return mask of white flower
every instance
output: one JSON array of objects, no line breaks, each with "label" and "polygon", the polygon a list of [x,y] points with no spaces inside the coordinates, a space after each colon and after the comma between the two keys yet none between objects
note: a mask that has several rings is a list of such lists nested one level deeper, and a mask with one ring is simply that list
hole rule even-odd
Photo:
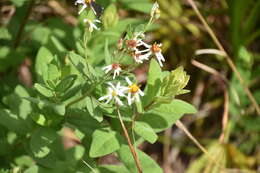
[{"label": "white flower", "polygon": [[144,94],[141,90],[137,84],[131,82],[127,76],[125,79],[129,86],[128,87],[124,87],[123,91],[124,90],[128,92],[127,98],[129,106],[130,105],[135,101],[138,102],[140,101],[140,96],[144,96]]},{"label": "white flower", "polygon": [[148,45],[147,49],[146,49],[142,51],[138,51],[135,53],[140,53],[138,54],[146,52],[143,56],[142,54],[143,57],[147,58],[152,55],[156,55],[155,56],[161,67],[163,66],[163,63],[161,62],[165,62],[165,59],[161,52],[161,48],[162,44],[158,44],[154,43],[152,46]]},{"label": "white flower", "polygon": [[83,5],[81,9],[78,13],[79,14],[80,14],[88,7],[87,2],[88,4],[88,0],[76,0],[75,3],[75,5],[80,4],[82,4]]},{"label": "white flower", "polygon": [[89,32],[93,32],[94,29],[97,30],[101,29],[99,28],[93,23],[101,23],[101,21],[96,19],[95,20],[85,19],[84,18],[84,22],[88,24],[89,26]]},{"label": "white flower", "polygon": [[142,46],[146,46],[144,47],[150,46],[141,40],[146,36],[144,34],[140,32],[141,33],[135,33],[133,38],[128,40],[126,40],[126,44],[129,49],[133,51],[138,51],[137,47]]},{"label": "white flower", "polygon": [[[137,51],[132,53],[132,56],[135,61],[135,62],[139,63],[143,63],[144,60],[148,60],[148,59],[150,55],[146,54],[142,55],[141,52],[143,51]],[[135,53],[137,52],[138,52],[139,53]]]},{"label": "white flower", "polygon": [[110,72],[112,69],[114,71],[113,75],[113,79],[115,79],[116,76],[119,75],[121,70],[122,70],[120,66],[120,64],[113,63],[113,64],[103,67],[102,70],[106,71],[104,72],[106,73]]},{"label": "white flower", "polygon": [[120,100],[119,96],[121,97],[125,97],[124,93],[123,92],[123,88],[124,87],[120,86],[120,82],[119,81],[115,87],[112,83],[109,82],[108,85],[111,87],[108,87],[108,94],[99,98],[98,100],[101,101],[106,100],[106,104],[110,102],[113,98],[115,100],[116,104],[120,105],[121,107],[123,104],[124,103]]}]

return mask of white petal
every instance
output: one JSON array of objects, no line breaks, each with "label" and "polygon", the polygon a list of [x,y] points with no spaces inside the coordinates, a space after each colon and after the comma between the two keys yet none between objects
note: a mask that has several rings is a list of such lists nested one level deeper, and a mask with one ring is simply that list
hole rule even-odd
[{"label": "white petal", "polygon": [[149,52],[145,54],[140,56],[139,59],[144,60],[148,60],[152,53],[150,52]]},{"label": "white petal", "polygon": [[117,104],[121,106],[123,105],[123,103],[118,97],[114,97]]},{"label": "white petal", "polygon": [[110,95],[109,94],[110,98],[109,96],[107,100],[105,103],[107,104],[111,101],[113,97]]},{"label": "white petal", "polygon": [[139,89],[138,92],[139,95],[144,96],[144,92],[143,91]]},{"label": "white petal", "polygon": [[127,81],[128,85],[132,85],[132,83],[127,76],[125,79]]},{"label": "white petal", "polygon": [[164,62],[165,60],[161,52],[159,52],[155,54],[158,61],[161,67],[163,66],[162,61]]},{"label": "white petal", "polygon": [[110,98],[110,95],[106,95],[101,97],[97,100],[101,101],[107,99],[109,96]]},{"label": "white petal", "polygon": [[151,48],[151,46],[141,40],[140,40],[138,44],[140,47],[142,45],[146,47],[147,48]]},{"label": "white petal", "polygon": [[101,23],[101,21],[97,19],[94,19],[96,20],[92,20],[97,23]]},{"label": "white petal", "polygon": [[145,49],[141,51],[140,52],[137,48],[137,51],[134,53],[138,54],[145,53],[145,52],[149,52],[150,51],[150,47],[149,49]]},{"label": "white petal", "polygon": [[79,14],[80,14],[88,7],[86,6],[88,5],[84,4],[81,9],[78,13]]},{"label": "white petal", "polygon": [[128,93],[127,99],[128,101],[128,105],[131,105],[132,103],[131,93]]}]

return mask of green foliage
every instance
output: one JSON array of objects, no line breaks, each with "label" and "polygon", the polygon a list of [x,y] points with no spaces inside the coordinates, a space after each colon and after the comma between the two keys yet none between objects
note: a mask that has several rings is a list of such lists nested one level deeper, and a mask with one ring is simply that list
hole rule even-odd
[{"label": "green foliage", "polygon": [[[137,150],[137,154],[140,160],[142,168],[144,173],[161,173],[163,172],[161,168],[156,164],[156,162],[143,152],[139,150]],[[137,170],[134,159],[131,157],[129,157],[131,154],[129,147],[125,145],[123,145],[118,152],[118,154],[120,158],[125,165],[129,170],[131,172],[136,173],[137,171]]]},{"label": "green foliage", "polygon": [[[159,173],[163,172],[159,165],[149,156],[135,147],[140,141],[157,142],[158,138],[157,133],[170,127],[185,114],[195,113],[196,109],[186,102],[175,99],[175,95],[186,93],[184,89],[188,82],[189,78],[181,67],[171,72],[163,71],[158,63],[161,61],[156,52],[145,44],[132,48],[128,45],[129,41],[145,41],[142,35],[149,29],[154,27],[155,16],[150,16],[150,20],[119,17],[119,11],[122,7],[128,10],[133,10],[146,16],[150,14],[152,4],[147,0],[121,0],[117,2],[111,0],[99,3],[105,7],[104,12],[101,17],[102,22],[97,24],[98,29],[93,27],[94,22],[86,24],[82,21],[77,25],[71,27],[59,19],[51,17],[41,22],[33,21],[29,18],[24,18],[29,5],[26,1],[14,2],[18,12],[6,28],[0,28],[0,42],[9,43],[0,48],[0,71],[8,74],[10,68],[17,68],[19,72],[25,69],[32,72],[31,80],[34,84],[26,86],[18,85],[18,79],[12,86],[4,82],[0,89],[1,98],[0,107],[0,155],[1,167],[26,173],[45,172],[51,173],[78,172],[112,172],[129,173],[137,172],[135,162],[127,144],[131,141],[137,152],[144,173]],[[138,83],[133,71],[138,68],[140,64],[153,58],[150,63],[147,81],[144,92]],[[98,159],[109,154],[115,154],[123,165],[99,165]],[[90,8],[86,8],[80,15],[79,19],[87,18],[93,22],[95,17]],[[74,135],[70,141],[73,145],[67,146],[65,129],[70,129]],[[138,60],[139,48],[141,57],[150,51],[151,56]],[[26,25],[17,31],[12,28],[19,28],[23,19]],[[10,44],[13,40],[19,44],[16,49]],[[15,76],[16,70],[11,69],[10,76]],[[125,130],[120,122],[120,118],[128,129]],[[104,71],[104,67],[112,67],[108,72]],[[116,69],[120,69],[118,74],[113,75]],[[122,38],[122,46],[117,42]],[[162,54],[158,44],[158,51]],[[128,136],[124,134],[133,132]],[[18,69],[17,64],[22,64]],[[18,35],[21,34],[21,41]],[[31,63],[26,63],[25,59]]]}]

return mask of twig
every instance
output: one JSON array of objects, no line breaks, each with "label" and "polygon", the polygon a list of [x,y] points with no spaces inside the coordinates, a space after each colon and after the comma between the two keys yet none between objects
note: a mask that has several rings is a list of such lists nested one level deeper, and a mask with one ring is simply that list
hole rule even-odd
[{"label": "twig", "polygon": [[227,130],[227,126],[229,117],[228,113],[229,107],[229,97],[228,92],[225,87],[224,92],[224,109],[222,121],[222,132],[219,138],[220,143],[222,143],[226,142],[225,139],[227,132],[226,134]]},{"label": "twig", "polygon": [[138,156],[132,143],[126,128],[123,122],[120,111],[118,110],[120,109],[117,109],[118,115],[120,122],[121,125],[124,133],[125,138],[127,139],[128,145],[132,154],[133,157],[135,161],[136,166],[138,170],[138,173],[142,173],[142,170],[140,162],[138,158]]},{"label": "twig", "polygon": [[20,26],[16,37],[14,41],[14,47],[15,49],[19,46],[21,39],[22,34],[24,30],[24,28],[28,20],[34,5],[35,0],[31,0],[28,7],[27,11],[22,21]]},{"label": "twig", "polygon": [[[229,97],[226,84],[227,84],[227,82],[226,78],[223,76],[217,71],[211,67],[210,67],[195,60],[192,60],[191,63],[195,66],[219,78],[220,78],[220,80],[226,81],[226,83],[224,83],[222,88],[224,93],[224,108],[222,122],[222,132],[219,138],[220,143],[224,143],[225,141],[225,137],[227,129],[228,118],[229,104]],[[221,83],[223,83],[222,81]]]},{"label": "twig", "polygon": [[225,53],[225,55],[224,57],[226,58],[227,62],[231,69],[234,73],[238,79],[240,83],[243,87],[250,101],[251,101],[255,108],[258,115],[260,116],[260,108],[258,104],[252,94],[247,85],[242,77],[240,73],[237,69],[234,63],[231,59],[229,55],[227,53],[218,39],[213,31],[207,23],[203,16],[202,16],[195,3],[194,0],[187,0],[188,2],[191,6],[195,12],[198,17],[201,21],[209,34],[211,37],[214,43],[215,43],[219,50]]}]

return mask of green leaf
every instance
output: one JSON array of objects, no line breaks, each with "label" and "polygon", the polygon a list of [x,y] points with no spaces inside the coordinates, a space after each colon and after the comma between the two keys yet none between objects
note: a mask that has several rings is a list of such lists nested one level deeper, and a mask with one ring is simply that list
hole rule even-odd
[{"label": "green leaf", "polygon": [[65,52],[66,50],[66,49],[55,36],[51,36],[51,38],[50,38],[52,43],[59,53],[60,52]]},{"label": "green leaf", "polygon": [[99,167],[99,169],[100,173],[130,173],[124,165],[103,165]]},{"label": "green leaf", "polygon": [[[141,163],[141,168],[142,166],[143,173],[163,173],[163,172],[159,165],[151,158],[146,154],[140,150],[137,149],[137,151],[138,157]],[[130,150],[128,146],[127,145],[123,145],[117,153],[118,153],[120,159],[129,170],[129,172],[133,173],[137,173],[138,172],[136,166],[136,165]]]},{"label": "green leaf", "polygon": [[96,102],[94,101],[93,100],[91,97],[89,97],[85,99],[86,101],[86,103],[87,109],[90,115],[95,119],[100,122],[104,121],[103,120],[103,113],[99,107],[98,106]]},{"label": "green leaf", "polygon": [[123,4],[124,2],[124,6],[127,8],[142,12],[146,13],[150,13],[151,7],[152,9],[152,4],[147,0],[136,0],[138,1],[130,0],[120,0]]},{"label": "green leaf", "polygon": [[35,83],[34,86],[35,89],[41,94],[46,97],[52,97],[53,95],[52,91],[45,86],[41,84]]},{"label": "green leaf", "polygon": [[31,103],[28,101],[23,99],[23,97],[29,97],[29,94],[25,88],[20,85],[17,85],[13,93],[3,99],[3,102],[10,107],[12,113],[13,113],[19,116],[19,118],[21,118],[28,121],[28,115],[32,112]]},{"label": "green leaf", "polygon": [[46,79],[54,82],[55,84],[56,82],[60,77],[61,75],[61,73],[57,66],[53,64],[49,64],[48,67],[48,79]]},{"label": "green leaf", "polygon": [[70,87],[72,87],[77,77],[77,75],[70,75],[61,80],[59,84],[57,86],[55,90],[62,93],[67,91]]},{"label": "green leaf", "polygon": [[58,135],[53,129],[49,128],[39,128],[39,129],[35,131],[32,135],[30,142],[30,147],[33,153],[36,158],[42,158],[48,155],[51,151],[50,145],[51,145],[58,136]]},{"label": "green leaf", "polygon": [[88,79],[91,75],[95,75],[92,73],[95,72],[95,71],[85,59],[79,55],[73,52],[70,52],[69,54],[69,58],[71,62],[78,71],[81,74],[87,77]]},{"label": "green leaf", "polygon": [[134,130],[138,135],[142,137],[149,142],[152,143],[156,142],[156,141],[158,137],[154,131],[149,124],[148,124],[144,122],[136,121],[134,124]]},{"label": "green leaf", "polygon": [[96,129],[92,136],[92,141],[90,149],[90,157],[94,157],[92,158],[103,156],[111,153],[119,149],[120,148],[120,144],[118,139],[117,137],[118,133],[114,131],[110,131],[106,129]]},{"label": "green leaf", "polygon": [[25,134],[29,131],[30,131],[26,125],[26,121],[21,119],[15,114],[11,113],[9,110],[5,109],[0,109],[0,120],[1,118],[0,124],[4,126],[11,131],[14,131],[20,134]]},{"label": "green leaf", "polygon": [[158,106],[154,107],[154,109],[152,110],[160,112],[167,114],[193,114],[197,112],[196,108],[192,105],[184,101],[178,99],[174,99],[171,103],[167,104],[161,104]]},{"label": "green leaf", "polygon": [[139,121],[141,121],[145,122],[151,126],[154,130],[155,132],[159,132],[164,130],[170,127],[185,114],[189,114],[196,113],[196,109],[191,105],[183,101],[175,99],[170,103],[166,104],[162,104],[158,105],[151,110],[145,113],[140,117]]},{"label": "green leaf", "polygon": [[102,22],[103,24],[105,29],[115,26],[118,22],[119,18],[117,11],[117,9],[115,5],[113,4],[109,5],[105,10],[103,16],[103,22]]},{"label": "green leaf", "polygon": [[160,67],[156,60],[152,59],[150,65],[148,75],[147,85],[146,86],[144,99],[144,103],[145,107],[147,105],[154,100],[154,98],[157,94],[160,88],[161,84],[161,80],[162,72]]},{"label": "green leaf", "polygon": [[44,83],[48,78],[48,64],[53,60],[53,56],[51,52],[46,48],[45,47],[41,47],[38,52],[36,58],[35,66],[35,70],[37,75],[37,81],[40,83]]},{"label": "green leaf", "polygon": [[62,116],[63,115],[64,115],[66,110],[65,109],[65,105],[61,104],[52,103],[48,101],[30,97],[26,97],[23,99],[25,99],[31,102],[32,103],[36,104],[38,107],[38,108],[47,113],[55,113]]},{"label": "green leaf", "polygon": [[68,109],[66,112],[66,118],[66,122],[73,126],[80,131],[91,138],[92,134],[96,129],[101,128],[101,127],[98,121],[91,117],[88,113],[88,112],[83,111],[79,109]]},{"label": "green leaf", "polygon": [[66,151],[66,158],[67,158],[66,160],[68,164],[71,164],[73,162],[79,161],[83,156],[85,152],[85,148],[84,147],[80,145],[77,145],[67,150]]},{"label": "green leaf", "polygon": [[184,93],[186,93],[186,91],[183,91],[183,89],[187,84],[189,80],[190,76],[188,75],[187,75],[182,66],[174,70],[168,75],[165,77],[164,77],[161,88],[161,96],[169,99],[170,100],[176,96],[177,95]]}]

